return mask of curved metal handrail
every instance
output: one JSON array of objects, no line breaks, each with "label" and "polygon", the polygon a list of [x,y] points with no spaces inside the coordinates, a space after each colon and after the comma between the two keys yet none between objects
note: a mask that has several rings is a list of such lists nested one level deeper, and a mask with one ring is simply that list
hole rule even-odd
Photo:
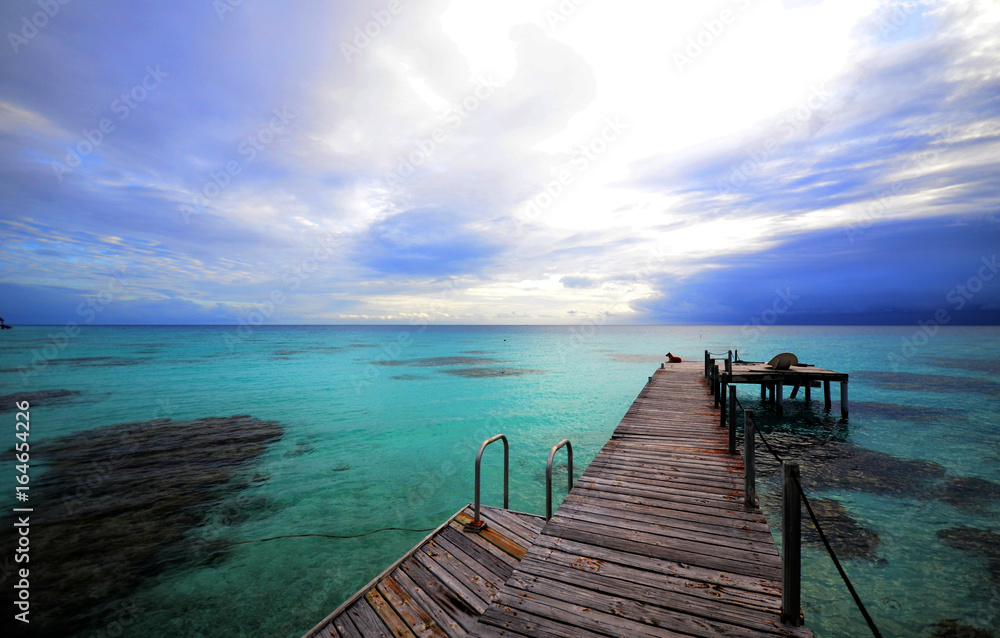
[{"label": "curved metal handrail", "polygon": [[488,445],[498,440],[503,441],[504,453],[504,498],[503,505],[504,509],[509,509],[509,447],[507,439],[504,434],[498,434],[482,442],[476,457],[475,467],[474,510],[474,520],[465,525],[466,531],[482,531],[486,526],[485,522],[480,520],[480,491],[481,459],[484,451]]},{"label": "curved metal handrail", "polygon": [[548,458],[546,470],[546,520],[550,519],[552,515],[552,471],[554,455],[563,446],[567,446],[568,462],[568,490],[572,490],[573,480],[573,460],[572,445],[568,439],[564,439],[551,448]]}]

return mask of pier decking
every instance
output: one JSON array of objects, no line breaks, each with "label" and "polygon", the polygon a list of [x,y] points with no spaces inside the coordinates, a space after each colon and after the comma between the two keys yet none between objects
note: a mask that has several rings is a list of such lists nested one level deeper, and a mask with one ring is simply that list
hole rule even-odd
[{"label": "pier decking", "polygon": [[463,524],[472,520],[472,509],[467,507],[460,511],[306,634],[304,638],[324,638],[466,636],[531,546],[531,539],[537,536],[545,520],[540,516],[483,506],[480,515],[488,523],[488,529],[480,534],[468,534],[463,531]]},{"label": "pier decking", "polygon": [[485,613],[473,634],[482,638],[508,636],[561,636],[572,638],[603,636],[812,636],[812,632],[780,623],[781,562],[766,522],[758,507],[745,508],[743,501],[743,463],[740,455],[729,455],[727,430],[720,427],[698,363],[681,363],[658,370],[629,409],[606,446],[599,453],[550,520]]},{"label": "pier decking", "polygon": [[[743,504],[744,464],[740,454],[729,454],[727,428],[721,428],[701,363],[678,363],[656,371],[604,446],[547,523],[542,518],[490,508],[483,510],[489,531],[478,534],[465,532],[455,517],[306,636],[475,636],[481,638],[524,636],[577,638],[678,636],[811,637],[811,631],[780,623],[781,562],[766,521],[755,503]],[[406,599],[419,603],[424,613],[407,612]],[[434,566],[451,578],[433,580]],[[504,548],[505,538],[518,548]],[[469,507],[458,515],[469,519]]]}]

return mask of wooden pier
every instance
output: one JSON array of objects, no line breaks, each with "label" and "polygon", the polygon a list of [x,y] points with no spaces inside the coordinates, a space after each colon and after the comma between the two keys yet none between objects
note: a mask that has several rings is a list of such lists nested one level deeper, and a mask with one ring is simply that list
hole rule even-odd
[{"label": "wooden pier", "polygon": [[543,518],[491,508],[483,509],[488,531],[470,534],[460,524],[471,515],[467,507],[316,627],[306,636],[476,636],[482,638],[524,636],[577,638],[678,636],[811,637],[811,631],[781,622],[782,564],[766,521],[755,503],[744,503],[744,465],[741,455],[730,453],[728,429],[721,426],[701,363],[675,363],[656,370],[605,445],[546,524]]}]

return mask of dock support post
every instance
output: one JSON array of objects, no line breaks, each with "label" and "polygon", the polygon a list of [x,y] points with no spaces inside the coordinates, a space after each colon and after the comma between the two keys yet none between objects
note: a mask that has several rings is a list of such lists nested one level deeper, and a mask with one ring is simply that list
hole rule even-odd
[{"label": "dock support post", "polygon": [[766,384],[762,382],[760,385],[761,404],[765,402],[767,398],[767,388]]},{"label": "dock support post", "polygon": [[752,410],[744,410],[745,427],[744,444],[745,486],[744,505],[746,509],[753,509],[756,505],[755,470],[755,450],[754,446],[755,428],[755,424]]},{"label": "dock support post", "polygon": [[823,380],[824,394],[824,401],[826,410],[830,410],[831,406],[831,397],[830,380]]},{"label": "dock support post", "polygon": [[812,382],[807,380],[804,386],[804,402],[811,402],[811,390]]},{"label": "dock support post", "polygon": [[719,409],[720,401],[719,393],[720,377],[720,372],[717,364],[713,366],[712,394],[714,395],[714,407]]},{"label": "dock support post", "polygon": [[775,400],[775,384],[769,382],[768,387],[769,402],[773,403]]},{"label": "dock support post", "polygon": [[777,381],[775,389],[775,400],[777,408],[778,413],[781,414],[783,410],[783,384],[781,381]]},{"label": "dock support post", "polygon": [[841,381],[841,413],[844,418],[848,417],[848,381]]},{"label": "dock support post", "polygon": [[728,441],[728,451],[731,455],[736,453],[736,407],[737,403],[736,398],[736,384],[729,385],[729,418]]},{"label": "dock support post", "polygon": [[727,358],[725,364],[725,371],[731,374],[732,372],[733,353],[731,349],[728,353]]},{"label": "dock support post", "polygon": [[801,611],[801,502],[798,484],[800,475],[798,463],[782,462],[783,479],[782,496],[782,592],[781,615],[782,622],[794,626],[802,626]]},{"label": "dock support post", "polygon": [[721,379],[720,390],[720,427],[725,427],[726,423],[727,409],[727,395],[729,392],[729,386],[727,382],[728,376],[724,374]]},{"label": "dock support post", "polygon": [[707,380],[710,376],[710,359],[708,350],[705,350],[704,363],[704,375]]}]

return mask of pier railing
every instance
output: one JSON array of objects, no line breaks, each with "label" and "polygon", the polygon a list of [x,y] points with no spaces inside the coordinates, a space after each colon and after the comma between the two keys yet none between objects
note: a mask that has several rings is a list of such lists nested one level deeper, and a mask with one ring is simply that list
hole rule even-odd
[{"label": "pier railing", "polygon": [[[728,388],[729,401],[728,438],[730,454],[736,454],[736,404],[742,408],[744,427],[744,440],[743,453],[745,470],[744,491],[744,506],[749,509],[757,507],[755,442],[758,437],[782,468],[781,532],[782,588],[781,618],[784,623],[794,626],[801,626],[803,619],[801,608],[802,563],[801,558],[801,512],[803,504],[823,544],[875,638],[883,638],[829,542],[802,486],[799,464],[781,458],[756,424],[753,411],[745,408],[740,404],[734,384]],[[720,409],[722,425],[726,424],[726,403],[724,400]],[[719,394],[724,393],[720,386]]]}]

